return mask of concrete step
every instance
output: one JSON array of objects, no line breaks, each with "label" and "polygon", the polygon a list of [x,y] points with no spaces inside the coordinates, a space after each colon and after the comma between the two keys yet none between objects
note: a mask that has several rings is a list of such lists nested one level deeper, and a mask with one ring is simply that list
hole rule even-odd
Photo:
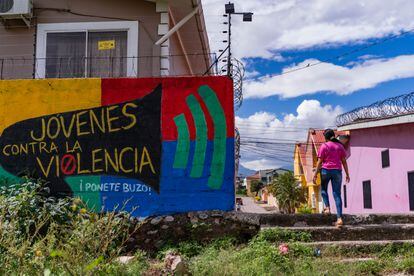
[{"label": "concrete step", "polygon": [[[250,219],[254,219],[257,224],[268,226],[281,226],[285,227],[302,226],[332,226],[336,220],[336,215],[308,214],[304,215],[298,214],[243,214],[245,216],[250,216]],[[346,225],[373,224],[414,224],[414,215],[408,214],[401,215],[399,214],[372,214],[368,215],[344,215],[343,220]]]},{"label": "concrete step", "polygon": [[362,224],[360,225],[347,225],[339,229],[332,226],[295,227],[261,227],[261,230],[276,228],[298,232],[307,232],[312,236],[311,240],[315,242],[322,241],[368,241],[391,240],[414,240],[414,224]]},{"label": "concrete step", "polygon": [[324,241],[314,242],[300,243],[302,244],[314,247],[321,248],[336,246],[339,247],[357,247],[370,246],[368,245],[375,246],[382,246],[384,247],[390,245],[403,245],[405,244],[414,245],[414,239],[412,240],[385,240],[363,241],[347,241],[349,240],[343,241]]},{"label": "concrete step", "polygon": [[414,251],[414,240],[381,240],[377,241],[329,241],[309,242],[305,242],[299,243],[317,249],[321,249],[322,251],[326,250],[335,249],[339,249],[344,252],[352,252],[356,253],[357,252],[374,253],[379,251],[388,246],[393,246],[397,247],[406,246],[413,246]]},{"label": "concrete step", "polygon": [[316,250],[320,250],[321,256],[328,257],[326,256],[339,257],[369,257],[375,254],[379,253],[386,248],[392,248],[396,249],[405,247],[406,248],[414,248],[414,240],[388,240],[366,241],[331,241],[300,243],[300,244],[308,246]]}]

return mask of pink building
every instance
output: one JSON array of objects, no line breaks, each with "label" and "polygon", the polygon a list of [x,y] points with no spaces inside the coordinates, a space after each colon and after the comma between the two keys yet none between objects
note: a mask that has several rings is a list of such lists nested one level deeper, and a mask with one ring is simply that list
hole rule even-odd
[{"label": "pink building", "polygon": [[[351,179],[349,184],[344,183],[342,190],[344,211],[345,214],[382,213],[408,213],[414,211],[414,113],[390,116],[381,114],[381,118],[361,118],[362,110],[355,110],[353,116],[345,117],[351,113],[339,117],[339,121],[342,120],[342,125],[339,130],[348,131],[350,135],[350,141],[348,147],[349,154],[348,161]],[[382,106],[385,112],[390,107]],[[331,205],[334,209],[333,198]],[[364,109],[364,117],[367,114]]]}]

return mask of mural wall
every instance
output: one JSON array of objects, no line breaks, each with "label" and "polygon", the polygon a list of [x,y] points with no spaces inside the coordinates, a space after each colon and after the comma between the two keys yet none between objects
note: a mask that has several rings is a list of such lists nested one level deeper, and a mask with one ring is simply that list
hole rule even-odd
[{"label": "mural wall", "polygon": [[208,77],[202,78],[96,79],[38,80],[0,81],[0,178],[13,182],[25,175],[46,180],[53,195],[81,197],[94,211],[111,210],[121,207],[139,216],[214,209],[231,210],[234,204],[234,118],[232,81],[225,77]]}]

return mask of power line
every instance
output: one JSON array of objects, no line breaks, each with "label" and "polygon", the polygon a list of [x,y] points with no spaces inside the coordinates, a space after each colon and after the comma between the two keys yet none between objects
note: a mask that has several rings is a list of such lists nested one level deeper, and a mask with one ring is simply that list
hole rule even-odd
[{"label": "power line", "polygon": [[371,48],[389,41],[406,35],[413,32],[414,28],[413,28],[406,31],[403,31],[397,34],[388,37],[378,41],[370,43],[368,45],[361,47],[355,49],[336,56],[332,57],[328,59],[322,60],[314,63],[310,63],[306,65],[289,70],[279,73],[273,74],[265,77],[275,77],[284,75],[292,73],[303,70],[325,63],[340,59],[341,58],[360,52],[369,48]]}]

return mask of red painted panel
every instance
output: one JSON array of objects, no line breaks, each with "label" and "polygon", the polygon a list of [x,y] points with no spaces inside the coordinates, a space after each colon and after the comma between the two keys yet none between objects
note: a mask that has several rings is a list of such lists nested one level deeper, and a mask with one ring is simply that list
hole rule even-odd
[{"label": "red painted panel", "polygon": [[198,99],[205,114],[208,130],[208,137],[211,141],[214,137],[214,130],[212,120],[203,101],[197,92],[199,87],[203,85],[207,85],[214,90],[224,110],[226,117],[227,133],[227,137],[234,137],[234,118],[233,95],[233,85],[231,79],[224,77],[181,77],[177,78],[152,78],[130,79],[102,79],[102,105],[109,105],[133,100],[144,96],[153,91],[156,86],[162,83],[163,92],[162,105],[162,140],[173,141],[177,139],[177,131],[173,120],[175,116],[184,113],[186,117],[189,128],[191,140],[195,140],[195,128],[191,113],[186,103],[186,98],[192,94]]},{"label": "red painted panel", "polygon": [[102,95],[101,100],[103,106],[115,104],[133,100],[141,98],[146,95],[152,92],[161,81],[161,79],[157,78],[140,78],[128,79],[122,78],[120,79],[102,79]]}]

